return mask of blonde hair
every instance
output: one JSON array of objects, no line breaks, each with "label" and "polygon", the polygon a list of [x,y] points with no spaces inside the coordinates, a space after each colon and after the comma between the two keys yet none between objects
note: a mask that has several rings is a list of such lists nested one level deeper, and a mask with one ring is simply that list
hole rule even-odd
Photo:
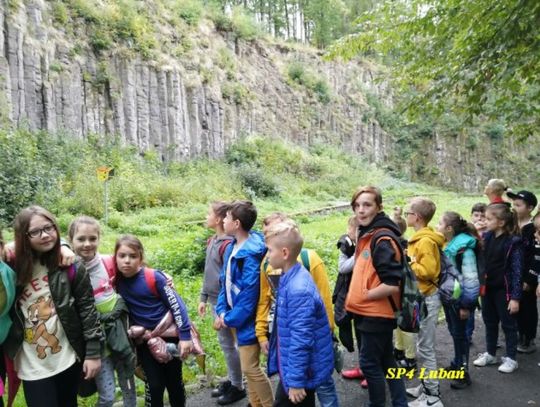
[{"label": "blonde hair", "polygon": [[294,221],[287,219],[287,220],[277,223],[271,225],[265,236],[267,242],[271,240],[275,244],[279,247],[284,247],[289,249],[291,258],[296,259],[300,253],[303,245],[303,239],[298,227]]},{"label": "blonde hair", "polygon": [[502,196],[504,193],[508,188],[505,183],[504,180],[500,179],[490,179],[487,184],[487,186],[491,191],[493,193],[497,195]]},{"label": "blonde hair", "polygon": [[425,221],[426,225],[430,222],[434,215],[436,210],[436,206],[434,202],[428,198],[420,197],[414,197],[411,201],[409,206],[412,212],[416,214]]},{"label": "blonde hair", "polygon": [[265,217],[263,220],[263,225],[267,226],[272,223],[276,221],[282,222],[287,220],[290,219],[286,213],[282,212],[273,212]]}]

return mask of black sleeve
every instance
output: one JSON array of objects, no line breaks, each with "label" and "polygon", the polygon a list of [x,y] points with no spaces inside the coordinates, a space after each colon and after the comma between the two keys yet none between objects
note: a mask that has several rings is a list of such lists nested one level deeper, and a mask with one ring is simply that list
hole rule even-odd
[{"label": "black sleeve", "polygon": [[401,280],[403,266],[402,266],[401,261],[398,261],[399,256],[396,252],[390,241],[386,239],[379,241],[375,246],[372,255],[373,264],[382,283],[393,286],[398,286]]}]

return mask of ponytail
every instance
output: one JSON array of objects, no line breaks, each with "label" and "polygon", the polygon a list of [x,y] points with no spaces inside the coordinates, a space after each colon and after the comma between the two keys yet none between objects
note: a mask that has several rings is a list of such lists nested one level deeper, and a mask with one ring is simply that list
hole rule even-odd
[{"label": "ponytail", "polygon": [[494,204],[489,204],[486,211],[490,212],[499,220],[504,222],[503,228],[504,232],[510,235],[519,235],[520,231],[517,214],[512,210],[508,204],[504,203],[492,203]]},{"label": "ponytail", "polygon": [[477,245],[482,245],[482,240],[473,224],[464,219],[458,212],[448,211],[443,214],[443,216],[446,225],[452,227],[453,231],[456,236],[462,233],[468,234],[473,237],[477,240]]}]

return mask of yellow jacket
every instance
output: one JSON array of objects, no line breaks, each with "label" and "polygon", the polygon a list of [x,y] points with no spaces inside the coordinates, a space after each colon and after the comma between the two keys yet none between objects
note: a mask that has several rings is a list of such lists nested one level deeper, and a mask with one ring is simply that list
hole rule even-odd
[{"label": "yellow jacket", "polygon": [[[255,329],[259,344],[268,341],[268,334],[269,314],[271,306],[274,300],[271,287],[268,281],[267,274],[272,275],[280,275],[282,269],[274,270],[267,262],[265,257],[261,263],[260,290],[260,295],[257,308]],[[318,254],[313,250],[307,249],[308,254],[310,269],[309,271],[318,289],[325,306],[330,325],[332,332],[334,329],[334,318],[331,294],[328,277],[325,269],[324,264]],[[297,260],[302,263],[300,255]]]},{"label": "yellow jacket", "polygon": [[410,239],[408,244],[407,253],[411,260],[411,267],[414,272],[418,282],[418,286],[420,293],[426,296],[434,293],[438,287],[434,284],[438,281],[440,272],[440,251],[445,241],[444,236],[440,233],[435,231],[430,227],[424,227],[414,233]]}]

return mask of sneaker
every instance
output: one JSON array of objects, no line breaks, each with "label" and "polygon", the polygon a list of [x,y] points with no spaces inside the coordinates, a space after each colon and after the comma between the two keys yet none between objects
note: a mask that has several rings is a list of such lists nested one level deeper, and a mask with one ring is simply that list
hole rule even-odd
[{"label": "sneaker", "polygon": [[518,365],[517,361],[514,360],[508,357],[503,357],[501,358],[502,362],[503,363],[499,366],[498,371],[504,373],[511,373],[517,369]]},{"label": "sneaker", "polygon": [[517,346],[517,351],[520,353],[526,353],[524,354],[534,353],[536,350],[536,345],[533,339],[529,341],[525,341]]},{"label": "sneaker", "polygon": [[345,379],[361,379],[365,378],[363,373],[359,367],[358,367],[351,369],[342,371],[341,374]]},{"label": "sneaker", "polygon": [[422,406],[427,399],[428,395],[426,393],[422,392],[414,401],[408,402],[408,407],[417,407]]},{"label": "sneaker", "polygon": [[402,368],[411,369],[416,369],[417,365],[416,359],[412,358],[407,358],[400,360],[397,362],[397,366]]},{"label": "sneaker", "polygon": [[363,389],[367,389],[368,387],[368,383],[366,379],[365,378],[361,380],[360,385]]},{"label": "sneaker", "polygon": [[472,384],[469,373],[465,371],[464,373],[464,377],[461,379],[453,379],[450,384],[451,389],[459,390],[464,389],[468,387]]},{"label": "sneaker", "polygon": [[220,405],[226,405],[231,404],[246,397],[246,393],[245,389],[239,389],[238,387],[231,385],[226,393],[222,395],[218,398],[217,403]]},{"label": "sneaker", "polygon": [[435,396],[427,395],[421,399],[420,398],[414,401],[408,403],[408,407],[444,407],[444,405],[439,395]]},{"label": "sneaker", "polygon": [[217,387],[213,389],[211,393],[211,397],[216,398],[214,397],[219,397],[225,394],[232,385],[232,383],[228,380],[225,381],[220,383]]},{"label": "sneaker", "polygon": [[487,352],[486,352],[479,354],[476,360],[474,360],[473,364],[478,367],[483,367],[488,365],[492,365],[497,363],[497,360],[495,356],[491,355]]},{"label": "sneaker", "polygon": [[417,399],[415,398],[419,398],[422,394],[426,394],[424,392],[424,388],[423,384],[421,384],[415,387],[411,387],[406,389],[406,394],[411,397]]}]

